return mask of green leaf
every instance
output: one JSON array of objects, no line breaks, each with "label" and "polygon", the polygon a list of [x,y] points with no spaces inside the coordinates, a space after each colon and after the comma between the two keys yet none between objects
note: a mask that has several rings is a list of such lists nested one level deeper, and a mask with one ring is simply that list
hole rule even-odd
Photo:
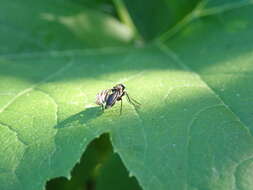
[{"label": "green leaf", "polygon": [[200,17],[204,17],[210,15],[218,15],[226,11],[230,10],[235,9],[249,5],[252,3],[250,0],[242,0],[234,1],[224,0],[220,1],[212,0],[202,0],[196,5],[194,9],[176,24],[172,27],[171,27],[165,32],[160,36],[157,37],[155,41],[163,41],[163,42],[173,37],[177,34],[187,25],[193,21],[200,18]]},{"label": "green leaf", "polygon": [[107,189],[114,190],[130,190],[128,189],[135,190],[140,190],[140,188],[135,178],[131,177],[129,177],[129,175],[126,169],[123,165],[122,162],[117,154],[113,154],[109,159],[105,165],[101,168],[101,173],[98,177],[97,182],[96,189],[101,190]]},{"label": "green leaf", "polygon": [[253,112],[252,85],[253,79],[252,74],[253,58],[252,53],[253,47],[251,42],[252,36],[253,22],[249,19],[252,15],[253,6],[249,4],[248,6],[238,5],[231,9],[221,8],[215,14],[195,20],[186,27],[176,36],[166,42],[168,47],[167,51],[179,64],[184,65],[186,69],[195,74],[207,85],[210,92],[214,94],[221,103],[213,107],[207,107],[196,113],[196,117],[190,125],[187,161],[187,183],[193,189],[243,189],[247,190],[252,188],[252,148],[253,120],[252,116]]},{"label": "green leaf", "polygon": [[[77,49],[95,47],[116,46],[129,44],[132,39],[132,32],[129,28],[122,24],[110,15],[89,8],[66,1],[63,2],[46,0],[44,1],[37,1],[27,0],[25,3],[18,0],[9,1],[7,0],[2,0],[0,10],[1,14],[0,16],[1,34],[0,39],[1,43],[0,48],[0,53],[3,54],[12,53],[31,52],[51,50]],[[15,10],[11,15],[10,10]]]},{"label": "green leaf", "polygon": [[[112,156],[114,159],[112,148],[108,134],[104,134],[106,135],[102,135],[97,139],[93,140],[86,149],[79,163],[77,163],[71,172],[71,179],[66,179],[68,178],[63,177],[52,179],[47,182],[46,189],[49,190],[61,189],[62,190],[70,190],[83,189],[81,190],[96,188],[97,190],[97,182],[96,178],[101,175],[101,169],[107,170],[116,166],[121,172],[124,167],[122,163],[113,161]],[[120,179],[124,181],[129,181],[128,177],[120,175]],[[110,175],[118,174],[116,169],[115,173],[110,171]],[[108,174],[108,172],[102,172],[103,176]],[[117,161],[120,159],[117,157],[115,157],[119,159],[115,160]],[[104,165],[107,167],[104,169]],[[108,184],[103,184],[106,185]]]},{"label": "green leaf", "polygon": [[179,21],[193,9],[200,0],[194,0],[190,1],[184,0],[155,0],[157,1],[149,0],[145,1],[141,0],[122,0],[126,5],[133,20],[139,32],[143,37],[143,38],[147,40],[151,40],[166,31],[174,25]]},{"label": "green leaf", "polygon": [[203,0],[204,5],[205,3],[205,8],[206,10],[215,9],[223,9],[225,10],[229,8],[234,8],[243,6],[248,4],[251,3],[251,0]]},{"label": "green leaf", "polygon": [[[8,190],[27,189],[25,190],[43,189],[46,181],[52,178],[62,176],[70,177],[70,171],[79,160],[83,152],[92,140],[104,133],[109,133],[114,151],[118,153],[131,176],[135,176],[143,189],[208,189],[212,190],[233,189],[252,189],[253,122],[252,59],[252,34],[253,24],[251,19],[253,8],[252,4],[229,9],[222,9],[187,23],[181,32],[177,31],[173,37],[157,44],[139,48],[108,48],[83,51],[74,51],[70,47],[78,47],[79,40],[60,35],[53,38],[52,44],[67,51],[51,51],[52,47],[47,45],[44,53],[34,51],[44,50],[20,38],[17,49],[14,39],[7,40],[7,49],[1,51],[0,70],[0,189]],[[124,83],[130,95],[142,103],[141,109],[136,109],[124,99],[123,106],[123,114],[119,116],[120,105],[118,104],[103,113],[94,103],[95,95],[102,90],[113,86],[118,83]],[[25,26],[23,32],[39,39],[35,17],[23,17],[24,22],[16,22],[13,16],[5,12],[7,24],[19,26]],[[11,5],[20,5],[20,10],[28,10],[25,6],[16,2],[8,4],[6,0],[3,4],[7,7]],[[4,33],[0,38],[5,40],[14,33]],[[51,28],[48,32],[56,36],[55,29]],[[102,45],[110,46],[110,40]],[[100,47],[101,43],[95,43],[95,47]],[[65,42],[64,48],[59,45]],[[35,22],[29,23],[29,18]],[[17,52],[28,52],[27,54]]]},{"label": "green leaf", "polygon": [[[85,7],[87,8],[88,7],[96,10],[97,11],[103,12],[111,15],[115,17],[116,17],[116,11],[115,7],[113,3],[113,0],[67,0],[68,1],[72,2]],[[57,0],[62,2],[67,1],[65,0]]]}]

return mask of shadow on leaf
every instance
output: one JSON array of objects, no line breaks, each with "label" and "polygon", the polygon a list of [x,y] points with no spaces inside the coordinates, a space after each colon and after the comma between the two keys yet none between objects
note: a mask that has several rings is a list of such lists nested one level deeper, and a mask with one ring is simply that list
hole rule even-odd
[{"label": "shadow on leaf", "polygon": [[71,116],[61,122],[57,125],[56,124],[55,128],[63,128],[75,126],[78,124],[86,124],[92,120],[95,119],[101,115],[102,115],[103,112],[101,111],[100,107],[89,107],[91,108],[86,108],[85,110]]}]

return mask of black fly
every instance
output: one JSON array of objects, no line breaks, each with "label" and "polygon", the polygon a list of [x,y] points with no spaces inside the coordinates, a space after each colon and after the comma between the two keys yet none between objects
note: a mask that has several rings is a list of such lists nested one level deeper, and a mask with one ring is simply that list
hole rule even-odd
[{"label": "black fly", "polygon": [[110,89],[104,90],[97,94],[96,99],[96,103],[97,105],[101,105],[102,109],[102,110],[110,108],[115,105],[115,104],[117,101],[121,101],[120,114],[122,113],[122,98],[125,94],[129,103],[136,107],[139,107],[141,104],[132,98],[130,98],[128,94],[125,90],[125,86],[123,84],[119,84]]}]

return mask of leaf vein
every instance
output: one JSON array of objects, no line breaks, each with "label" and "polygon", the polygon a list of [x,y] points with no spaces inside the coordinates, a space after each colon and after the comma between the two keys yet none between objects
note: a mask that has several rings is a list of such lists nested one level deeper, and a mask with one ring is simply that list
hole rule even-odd
[{"label": "leaf vein", "polygon": [[55,99],[47,92],[46,92],[39,88],[34,88],[38,91],[39,91],[49,98],[53,104],[54,104],[56,109],[55,116],[56,125],[58,125],[59,121],[58,123],[58,116],[59,108],[57,103]]},{"label": "leaf vein", "polygon": [[17,94],[8,102],[0,109],[0,114],[4,111],[13,103],[20,97],[33,90],[39,86],[40,85],[51,79],[60,74],[73,65],[73,64],[74,63],[70,62],[54,73],[50,75],[36,84],[35,84],[32,86],[26,89],[25,89]]},{"label": "leaf vein", "polygon": [[197,76],[195,77],[198,77],[200,81],[202,81],[204,84],[208,89],[222,104],[223,105],[231,112],[234,116],[244,127],[247,132],[252,136],[251,132],[250,132],[249,128],[239,117],[228,104],[226,104],[222,97],[217,94],[215,90],[211,87],[210,86],[199,74],[190,68],[182,62],[178,55],[166,46],[165,45],[160,43],[159,45],[158,43],[158,48],[162,49],[160,50],[162,51],[170,57],[180,66],[184,69],[191,72]]},{"label": "leaf vein", "polygon": [[217,7],[211,8],[203,9],[203,11],[200,10],[199,15],[198,13],[199,17],[201,17],[211,15],[219,14],[222,13],[232,10],[241,8],[246,6],[251,5],[253,4],[253,1],[244,1],[246,2],[233,3]]},{"label": "leaf vein", "polygon": [[20,143],[21,141],[21,144],[25,145],[23,146],[28,146],[29,145],[26,141],[25,143],[25,139],[24,141],[19,135],[17,131],[9,125],[0,121],[0,125],[1,125],[7,128],[14,133],[17,138]]},{"label": "leaf vein", "polygon": [[127,47],[119,47],[114,46],[114,47],[95,48],[85,49],[81,49],[63,50],[56,50],[44,51],[32,52],[26,53],[28,52],[22,53],[18,53],[4,54],[0,54],[0,56],[10,59],[25,58],[45,57],[51,56],[52,57],[69,57],[86,55],[97,55],[106,54],[119,53],[124,52],[129,50],[129,48]]},{"label": "leaf vein", "polygon": [[142,125],[142,130],[144,142],[144,147],[143,160],[143,164],[144,162],[145,164],[147,151],[148,145],[147,135],[145,129],[144,125],[145,126],[142,118],[141,117],[139,112],[135,106],[134,108],[135,112],[137,116],[142,124],[141,127]]}]

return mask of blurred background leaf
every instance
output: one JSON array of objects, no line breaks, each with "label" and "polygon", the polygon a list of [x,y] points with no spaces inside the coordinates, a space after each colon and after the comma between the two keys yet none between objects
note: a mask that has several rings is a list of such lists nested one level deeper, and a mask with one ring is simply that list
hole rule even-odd
[{"label": "blurred background leaf", "polygon": [[145,0],[147,1],[139,0],[123,0],[138,30],[145,40],[149,41],[160,35],[165,32],[172,27],[178,22],[186,15],[191,12],[200,0],[156,0],[157,1],[151,0]]},{"label": "blurred background leaf", "polygon": [[133,36],[132,31],[125,25],[119,22],[119,20],[108,13],[97,10],[95,4],[92,9],[80,3],[74,3],[70,1],[52,1],[48,0],[42,1],[38,1],[26,0],[26,3],[16,0],[12,1],[4,0],[1,3],[0,11],[1,13],[0,17],[1,33],[0,39],[1,43],[0,48],[0,53],[2,54],[26,52],[32,53],[30,52],[53,50],[69,50],[85,48],[126,45],[132,42]]}]

